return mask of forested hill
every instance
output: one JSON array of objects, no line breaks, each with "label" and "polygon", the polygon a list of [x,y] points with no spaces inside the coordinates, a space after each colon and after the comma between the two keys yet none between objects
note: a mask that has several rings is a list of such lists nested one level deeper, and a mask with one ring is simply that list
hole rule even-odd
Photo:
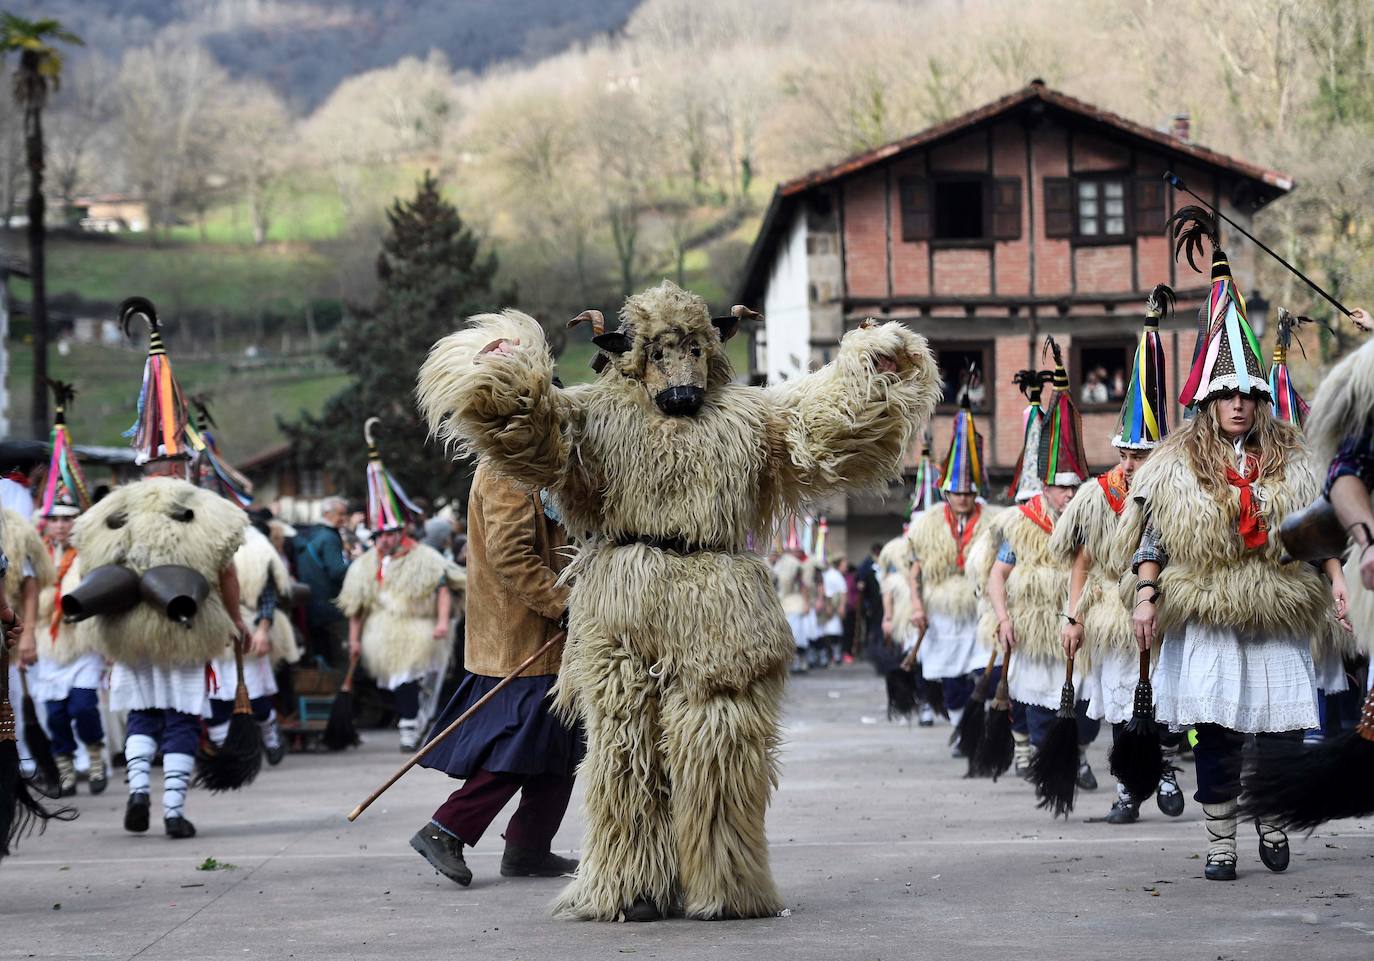
[{"label": "forested hill", "polygon": [[478,71],[501,60],[538,60],[581,42],[619,32],[640,0],[10,0],[4,8],[22,16],[56,18],[105,56],[116,61],[125,48],[145,46],[163,32],[201,42],[232,76],[266,79],[298,111],[313,110],[345,77],[389,65],[406,56],[425,57],[432,49],[441,52],[455,71]]}]

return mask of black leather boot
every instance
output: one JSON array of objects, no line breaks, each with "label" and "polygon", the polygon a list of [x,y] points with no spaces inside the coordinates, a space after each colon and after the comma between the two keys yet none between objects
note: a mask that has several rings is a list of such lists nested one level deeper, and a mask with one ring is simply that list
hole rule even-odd
[{"label": "black leather boot", "polygon": [[571,874],[576,871],[579,861],[561,857],[549,851],[540,852],[521,848],[507,843],[503,855],[500,867],[500,874],[504,877],[559,877]]},{"label": "black leather boot", "polygon": [[432,824],[428,824],[413,835],[410,841],[411,847],[427,860],[436,871],[462,886],[468,886],[472,880],[472,874],[463,857],[463,843],[456,838]]}]

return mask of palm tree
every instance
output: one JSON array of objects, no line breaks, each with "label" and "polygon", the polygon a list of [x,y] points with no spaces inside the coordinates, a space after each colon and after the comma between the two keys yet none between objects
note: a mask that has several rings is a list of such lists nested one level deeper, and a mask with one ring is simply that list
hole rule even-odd
[{"label": "palm tree", "polygon": [[28,231],[32,293],[31,312],[34,350],[31,413],[32,437],[43,438],[48,428],[47,361],[47,323],[44,244],[45,238],[45,203],[43,193],[44,150],[42,116],[49,92],[59,89],[63,60],[53,41],[81,46],[82,40],[53,19],[29,20],[6,13],[0,15],[0,55],[18,52],[19,64],[13,78],[13,98],[24,113],[26,163],[29,172]]}]

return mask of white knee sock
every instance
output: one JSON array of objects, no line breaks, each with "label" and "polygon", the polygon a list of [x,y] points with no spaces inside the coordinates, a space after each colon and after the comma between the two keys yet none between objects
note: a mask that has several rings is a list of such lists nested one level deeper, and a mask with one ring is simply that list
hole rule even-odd
[{"label": "white knee sock", "polygon": [[174,753],[163,755],[163,818],[169,818],[183,815],[186,793],[194,767],[194,756],[187,754]]},{"label": "white knee sock", "polygon": [[210,739],[216,746],[221,746],[225,740],[230,726],[229,721],[218,724],[211,724],[207,725],[207,732]]},{"label": "white knee sock", "polygon": [[129,790],[130,794],[150,793],[150,779],[149,772],[152,761],[156,754],[157,744],[153,738],[146,735],[133,734],[127,737],[125,745],[126,766]]},{"label": "white knee sock", "polygon": [[964,712],[964,708],[949,709],[949,720],[952,726],[957,727]]},{"label": "white knee sock", "polygon": [[1205,825],[1209,839],[1206,855],[1206,863],[1225,863],[1234,864],[1236,860],[1236,826],[1238,805],[1235,799],[1217,804],[1202,804],[1206,820]]},{"label": "white knee sock", "polygon": [[265,746],[269,749],[276,749],[280,744],[280,739],[276,712],[273,708],[267,720],[257,722],[262,735]]}]

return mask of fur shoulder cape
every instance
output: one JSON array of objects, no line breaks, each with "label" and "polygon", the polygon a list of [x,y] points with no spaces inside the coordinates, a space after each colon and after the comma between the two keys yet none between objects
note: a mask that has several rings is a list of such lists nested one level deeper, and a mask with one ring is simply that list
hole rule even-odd
[{"label": "fur shoulder cape", "polygon": [[[96,631],[81,630],[79,624],[58,623],[56,636],[52,632],[52,616],[57,596],[71,591],[79,584],[82,576],[82,564],[79,556],[74,556],[60,584],[53,584],[42,589],[39,595],[38,608],[38,622],[35,626],[39,659],[65,666],[81,656],[100,650]],[[74,547],[67,549],[75,554]]]},{"label": "fur shoulder cape", "polygon": [[417,542],[403,556],[395,557],[387,564],[383,580],[378,581],[379,554],[374,546],[350,565],[336,604],[347,617],[364,617],[361,640],[363,665],[373,677],[383,682],[392,677],[426,669],[432,662],[440,642],[432,637],[437,613],[437,590],[450,582],[449,564],[438,552]]},{"label": "fur shoulder cape", "polygon": [[915,560],[920,563],[923,604],[932,612],[963,620],[974,618],[977,612],[977,597],[975,592],[973,544],[993,522],[997,510],[982,505],[964,556],[964,566],[960,568],[957,546],[946,516],[946,509],[942,504],[921,513],[911,525],[907,535]]},{"label": "fur shoulder cape", "polygon": [[[1040,657],[1062,656],[1059,638],[1060,617],[1067,595],[1067,566],[1056,559],[1049,549],[1050,536],[1018,507],[1012,507],[998,515],[979,551],[979,561],[990,575],[1001,540],[1007,540],[1016,556],[1016,563],[1006,581],[1008,611],[1018,639],[1018,650],[1027,656]],[[978,634],[980,641],[989,645],[996,644],[996,615],[990,602],[980,604]]]},{"label": "fur shoulder cape", "polygon": [[1074,616],[1084,625],[1084,654],[1091,658],[1099,652],[1109,650],[1132,652],[1137,649],[1129,612],[1121,596],[1119,585],[1122,573],[1130,565],[1129,555],[1122,560],[1116,547],[1116,533],[1122,519],[1112,507],[1101,484],[1094,478],[1080,488],[1059,518],[1050,539],[1050,550],[1061,563],[1070,568],[1079,547],[1088,553],[1090,564]]},{"label": "fur shoulder cape", "polygon": [[5,578],[5,590],[12,607],[20,609],[24,561],[28,561],[33,570],[33,576],[40,591],[52,586],[56,576],[56,572],[47,548],[34,526],[13,510],[4,510],[3,531],[1,535],[4,554],[9,559],[9,568]]},{"label": "fur shoulder cape", "polygon": [[[1281,563],[1282,548],[1277,531],[1286,515],[1307,505],[1319,491],[1317,480],[1305,456],[1288,461],[1281,481],[1256,485],[1260,511],[1269,532],[1267,543],[1254,551],[1246,550],[1238,532],[1239,491],[1228,485],[1217,498],[1200,486],[1179,445],[1166,441],[1136,473],[1130,501],[1118,530],[1118,557],[1135,551],[1147,519],[1156,528],[1169,559],[1160,577],[1159,625],[1163,631],[1175,630],[1190,621],[1252,632],[1311,638],[1324,627],[1332,602],[1323,578],[1312,566],[1299,562]],[[1120,582],[1123,601],[1129,603],[1138,578],[1129,574]]]},{"label": "fur shoulder cape", "polygon": [[1374,337],[1370,337],[1359,349],[1347,355],[1326,376],[1312,399],[1310,415],[1306,423],[1305,432],[1313,451],[1319,473],[1324,473],[1340,445],[1348,437],[1366,435],[1374,431]]},{"label": "fur shoulder cape", "polygon": [[96,617],[82,623],[97,631],[103,652],[112,659],[134,664],[147,663],[169,667],[201,663],[219,654],[235,629],[219,592],[219,576],[242,543],[248,520],[243,510],[219,496],[176,478],[149,478],[117,488],[78,519],[73,529],[72,541],[79,551],[85,573],[108,564],[121,565],[141,575],[154,566],[169,565],[185,566],[203,575],[211,589],[189,630],[169,620],[163,612],[142,601],[126,613]]}]

